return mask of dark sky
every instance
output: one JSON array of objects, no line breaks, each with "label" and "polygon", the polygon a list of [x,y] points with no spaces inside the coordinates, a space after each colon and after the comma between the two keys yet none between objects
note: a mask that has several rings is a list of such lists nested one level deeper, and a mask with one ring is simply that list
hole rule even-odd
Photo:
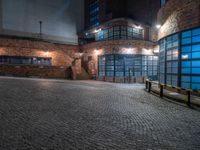
[{"label": "dark sky", "polygon": [[40,19],[43,23],[43,33],[53,38],[61,39],[65,40],[69,40],[69,42],[73,42],[77,39],[76,35],[77,31],[83,29],[84,23],[84,0],[0,0],[2,7],[0,16],[1,16],[3,32],[7,34],[27,35],[32,36],[31,34],[35,34],[39,32],[39,23]]}]

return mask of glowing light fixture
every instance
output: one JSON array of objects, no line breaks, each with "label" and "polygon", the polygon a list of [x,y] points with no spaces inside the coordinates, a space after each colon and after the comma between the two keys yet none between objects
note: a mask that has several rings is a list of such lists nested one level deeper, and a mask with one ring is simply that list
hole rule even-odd
[{"label": "glowing light fixture", "polygon": [[142,27],[140,25],[135,28],[139,29],[142,29]]},{"label": "glowing light fixture", "polygon": [[99,49],[95,49],[94,52],[97,56],[99,53]]},{"label": "glowing light fixture", "polygon": [[128,48],[122,48],[122,53],[125,54],[133,54],[135,51],[135,49],[130,47]]},{"label": "glowing light fixture", "polygon": [[102,29],[100,27],[99,29],[95,29],[95,31],[93,32],[97,33],[101,31]]},{"label": "glowing light fixture", "polygon": [[188,55],[182,55],[182,59],[188,59]]},{"label": "glowing light fixture", "polygon": [[46,51],[45,54],[48,58],[49,55],[49,51]]},{"label": "glowing light fixture", "polygon": [[157,29],[160,29],[161,27],[160,23],[159,25],[158,23],[156,26]]}]

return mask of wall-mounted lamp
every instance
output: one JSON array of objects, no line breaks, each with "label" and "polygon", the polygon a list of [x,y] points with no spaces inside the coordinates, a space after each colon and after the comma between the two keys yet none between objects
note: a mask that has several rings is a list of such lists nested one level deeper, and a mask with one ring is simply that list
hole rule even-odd
[{"label": "wall-mounted lamp", "polygon": [[45,54],[46,57],[49,57],[49,51],[46,51]]},{"label": "wall-mounted lamp", "polygon": [[160,29],[161,27],[160,23],[159,25],[158,23],[156,26],[157,29]]},{"label": "wall-mounted lamp", "polygon": [[95,33],[97,33],[101,31],[102,29],[100,27],[99,29],[95,29],[94,32]]},{"label": "wall-mounted lamp", "polygon": [[182,55],[182,59],[188,59],[188,55]]},{"label": "wall-mounted lamp", "polygon": [[135,28],[139,29],[142,29],[142,27],[140,25]]}]

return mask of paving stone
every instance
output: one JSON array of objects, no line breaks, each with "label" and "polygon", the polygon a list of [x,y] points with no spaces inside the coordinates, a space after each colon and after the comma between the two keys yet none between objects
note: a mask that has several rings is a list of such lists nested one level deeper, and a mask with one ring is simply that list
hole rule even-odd
[{"label": "paving stone", "polygon": [[118,84],[90,81],[72,81],[58,80],[38,79],[8,78],[0,77],[0,150],[69,150],[109,150],[130,150],[141,149],[154,150],[176,149],[181,150],[185,149],[191,150],[200,149],[200,111],[191,109],[183,105],[169,102],[161,99],[144,91],[144,85],[140,84]]}]

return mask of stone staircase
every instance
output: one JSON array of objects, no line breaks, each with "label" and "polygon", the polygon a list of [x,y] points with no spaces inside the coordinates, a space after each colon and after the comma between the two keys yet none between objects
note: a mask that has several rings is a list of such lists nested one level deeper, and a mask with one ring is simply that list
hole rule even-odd
[{"label": "stone staircase", "polygon": [[90,78],[88,74],[84,68],[82,67],[81,69],[82,73],[81,74],[77,74],[76,77],[77,80],[86,80],[90,79]]}]

